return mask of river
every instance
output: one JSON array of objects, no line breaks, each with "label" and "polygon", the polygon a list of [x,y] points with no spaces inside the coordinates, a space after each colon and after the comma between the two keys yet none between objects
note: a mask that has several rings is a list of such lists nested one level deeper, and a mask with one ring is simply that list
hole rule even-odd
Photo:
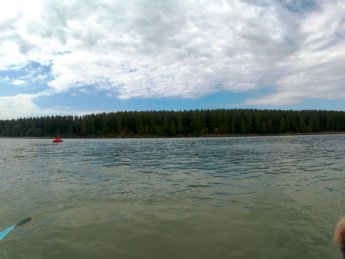
[{"label": "river", "polygon": [[28,139],[6,138],[0,139],[0,230],[28,216],[32,216],[32,221],[13,230],[0,244],[0,258],[81,258],[167,259],[174,258],[202,259],[233,258],[261,258],[266,259],[289,258],[299,259],[318,258],[340,258],[340,253],[331,240],[336,221],[345,213],[344,201],[345,193],[345,135],[313,135],[309,136],[281,136],[205,138],[111,139],[67,139],[61,144],[54,144],[48,139]]}]

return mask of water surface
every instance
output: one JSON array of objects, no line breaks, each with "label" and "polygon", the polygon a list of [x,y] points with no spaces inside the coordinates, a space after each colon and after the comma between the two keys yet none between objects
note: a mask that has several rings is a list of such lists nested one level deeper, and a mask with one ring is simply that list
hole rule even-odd
[{"label": "water surface", "polygon": [[136,258],[140,259],[199,258],[261,258],[265,259],[288,258],[339,258],[339,253],[332,243],[332,235],[335,223],[341,215],[345,214],[344,204],[345,162],[345,136],[341,135],[325,136],[302,136],[166,139],[66,139],[64,143],[57,145],[46,139],[0,139],[1,152],[0,157],[0,229],[10,225],[27,216],[31,216],[33,221],[15,229],[0,244],[0,258]]}]

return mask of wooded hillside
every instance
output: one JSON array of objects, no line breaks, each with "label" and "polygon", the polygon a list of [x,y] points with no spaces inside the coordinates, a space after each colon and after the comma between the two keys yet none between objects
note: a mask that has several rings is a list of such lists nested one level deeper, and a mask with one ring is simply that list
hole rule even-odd
[{"label": "wooded hillside", "polygon": [[333,111],[317,111],[313,110],[299,111],[269,110],[225,110],[222,109],[218,110],[165,111],[135,111],[93,114],[81,116],[52,116],[33,118],[26,118],[14,120],[4,120],[0,121],[0,136],[4,137],[11,136],[20,137],[24,136],[29,137],[53,136],[58,133],[63,137],[149,137],[196,136],[246,134],[269,134],[302,133],[339,132],[345,131],[345,112]]}]

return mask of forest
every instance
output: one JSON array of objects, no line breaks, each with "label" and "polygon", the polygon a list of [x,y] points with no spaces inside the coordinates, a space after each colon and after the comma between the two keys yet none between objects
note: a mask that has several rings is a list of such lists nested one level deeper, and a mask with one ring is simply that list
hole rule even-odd
[{"label": "forest", "polygon": [[6,120],[0,120],[0,137],[51,137],[59,133],[62,137],[103,137],[107,138],[128,137],[177,137],[246,135],[324,133],[345,132],[345,112],[337,111],[304,110],[300,111],[286,110],[228,109],[220,109],[216,110],[196,110],[174,111],[126,111],[84,115],[80,116],[54,116],[36,117]]}]

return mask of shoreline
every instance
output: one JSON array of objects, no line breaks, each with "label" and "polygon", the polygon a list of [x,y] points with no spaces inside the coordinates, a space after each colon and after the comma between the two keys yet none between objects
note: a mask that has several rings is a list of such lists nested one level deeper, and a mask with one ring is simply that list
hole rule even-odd
[{"label": "shoreline", "polygon": [[[273,137],[296,136],[315,136],[338,135],[344,135],[345,132],[321,132],[317,133],[293,133],[271,134],[228,134],[206,135],[184,136],[125,136],[110,136],[112,137],[107,136],[85,137],[80,136],[76,137],[66,136],[61,136],[62,139],[160,139],[167,138],[171,139],[196,138],[227,138],[250,137]],[[0,139],[47,139],[49,140],[54,139],[54,136],[51,137],[47,136],[38,137],[32,136],[0,136]]]}]

